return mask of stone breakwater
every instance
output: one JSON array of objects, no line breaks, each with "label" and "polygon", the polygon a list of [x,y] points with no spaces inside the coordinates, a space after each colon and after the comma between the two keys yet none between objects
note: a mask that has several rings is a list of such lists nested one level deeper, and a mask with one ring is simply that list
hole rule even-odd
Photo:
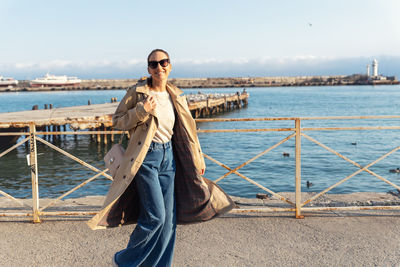
[{"label": "stone breakwater", "polygon": [[[289,86],[326,86],[349,85],[372,85],[399,84],[399,81],[393,76],[381,76],[374,78],[356,74],[353,75],[319,76],[303,76],[289,77],[285,76],[269,77],[239,77],[217,78],[178,78],[170,79],[169,82],[181,88],[215,88],[238,87],[266,87]],[[61,87],[36,87],[34,88],[29,86],[29,81],[19,81],[18,87],[10,88],[0,88],[0,92],[19,91],[38,91],[71,90],[116,90],[125,89],[136,83],[140,79],[95,79],[91,80],[83,80],[79,86]]]}]

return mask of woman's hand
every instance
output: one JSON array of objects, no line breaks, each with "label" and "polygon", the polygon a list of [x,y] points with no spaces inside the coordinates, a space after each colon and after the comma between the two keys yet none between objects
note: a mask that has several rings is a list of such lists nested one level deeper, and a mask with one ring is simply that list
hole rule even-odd
[{"label": "woman's hand", "polygon": [[154,110],[156,106],[156,102],[154,96],[151,95],[147,97],[144,101],[144,108],[147,113],[148,113],[153,110]]}]

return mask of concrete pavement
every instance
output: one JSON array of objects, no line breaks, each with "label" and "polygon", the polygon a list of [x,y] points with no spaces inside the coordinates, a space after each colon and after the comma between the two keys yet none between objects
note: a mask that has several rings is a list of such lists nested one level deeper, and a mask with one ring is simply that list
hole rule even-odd
[{"label": "concrete pavement", "polygon": [[[305,219],[294,219],[292,214],[227,215],[204,223],[178,226],[174,266],[373,266],[400,266],[400,212],[365,211],[344,214],[328,212],[306,217]],[[0,266],[111,266],[111,256],[125,246],[134,227],[133,225],[110,229],[93,231],[88,228],[83,221],[75,220],[59,221],[49,220],[39,224],[34,224],[24,221],[0,221]]]},{"label": "concrete pavement", "polygon": [[[204,223],[178,226],[174,262],[174,266],[343,266],[400,266],[400,211],[381,210],[377,211],[315,212],[306,215],[304,219],[294,219],[294,212],[288,213],[228,214]],[[45,218],[41,224],[31,224],[27,218],[19,218],[1,217],[0,222],[0,266],[111,266],[111,259],[114,253],[126,246],[130,234],[133,230],[134,225],[104,230],[91,231],[84,222],[89,218]],[[88,202],[84,200],[69,200],[79,205],[92,203],[93,199]],[[93,205],[92,208],[97,209],[101,206]]]}]

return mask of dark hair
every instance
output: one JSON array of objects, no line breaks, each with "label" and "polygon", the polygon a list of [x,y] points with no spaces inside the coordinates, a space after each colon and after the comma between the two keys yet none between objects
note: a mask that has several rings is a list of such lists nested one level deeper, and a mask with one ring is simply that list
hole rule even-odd
[{"label": "dark hair", "polygon": [[155,49],[151,51],[147,58],[147,62],[149,62],[149,60],[152,54],[157,53],[155,52],[160,52],[164,53],[167,57],[169,60],[170,58],[168,52],[164,51],[166,50],[160,49]]},{"label": "dark hair", "polygon": [[[164,51],[166,50],[160,49],[155,49],[151,51],[147,58],[147,62],[149,62],[149,60],[152,54],[157,53],[155,52],[160,52],[164,53],[167,57],[169,60],[170,58],[168,52]],[[152,78],[151,76],[147,78],[147,82],[148,86],[152,87]]]}]

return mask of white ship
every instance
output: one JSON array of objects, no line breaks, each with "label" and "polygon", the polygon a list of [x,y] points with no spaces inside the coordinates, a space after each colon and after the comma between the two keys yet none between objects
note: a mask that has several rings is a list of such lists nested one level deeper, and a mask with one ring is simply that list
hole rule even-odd
[{"label": "white ship", "polygon": [[51,75],[47,73],[44,77],[35,79],[30,81],[30,86],[33,87],[51,87],[72,86],[79,86],[81,82],[81,80],[76,77],[69,77],[64,75],[62,76]]},{"label": "white ship", "polygon": [[12,78],[6,78],[2,76],[0,76],[0,87],[14,87],[18,85],[18,81]]}]

